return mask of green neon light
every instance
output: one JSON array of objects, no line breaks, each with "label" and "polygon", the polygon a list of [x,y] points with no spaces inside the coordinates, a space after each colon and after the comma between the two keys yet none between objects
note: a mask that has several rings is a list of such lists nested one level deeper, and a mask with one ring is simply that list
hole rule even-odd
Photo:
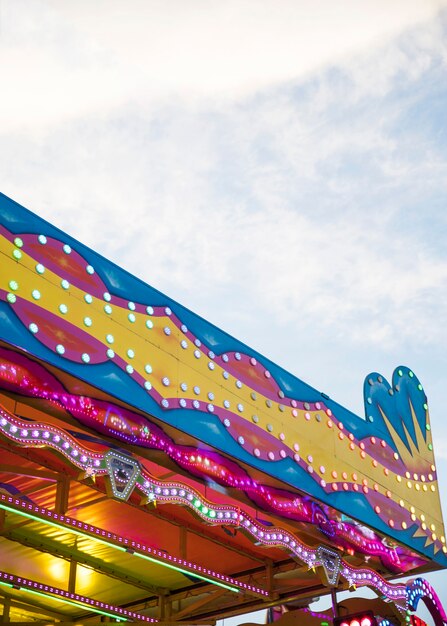
[{"label": "green neon light", "polygon": [[[87,534],[80,531],[67,525],[67,527],[47,519],[43,519],[23,510],[18,510],[5,504],[0,501],[0,508],[5,510],[39,522],[55,528],[59,530],[64,529],[83,538],[87,538],[100,543],[106,546],[127,553],[127,549],[92,535]],[[236,593],[241,592],[238,588],[198,574],[194,571],[179,567],[138,552],[131,552],[136,556],[143,558],[157,564],[182,573],[193,576],[204,581],[221,587]]]},{"label": "green neon light", "polygon": [[237,588],[232,586],[218,581],[212,580],[201,575],[196,573],[195,571],[191,571],[165,562],[161,563],[157,559],[150,557],[147,555],[135,552],[135,556],[148,560],[157,564],[161,564],[168,568],[173,570],[178,571],[184,574],[191,575],[202,580],[206,582],[211,582],[216,585],[236,593],[241,591]]},{"label": "green neon light", "polygon": [[15,509],[0,502],[0,508],[5,510],[39,522],[55,528],[59,530],[64,529],[83,538],[88,538],[102,544],[120,551],[126,552],[126,548],[114,544],[95,536],[91,536],[76,529],[68,525],[67,527],[47,519],[43,519],[25,511]]},{"label": "green neon light", "polygon": [[[62,603],[72,605],[83,609],[87,609],[93,612],[116,619],[119,621],[127,621],[128,618],[104,611],[91,606],[91,605],[63,598],[31,589],[27,587],[23,587],[19,585],[16,585],[20,588],[18,590],[27,592],[44,598],[47,600],[49,599],[61,602]],[[7,587],[15,588],[15,586],[4,582],[0,580],[0,585],[9,586]]]}]

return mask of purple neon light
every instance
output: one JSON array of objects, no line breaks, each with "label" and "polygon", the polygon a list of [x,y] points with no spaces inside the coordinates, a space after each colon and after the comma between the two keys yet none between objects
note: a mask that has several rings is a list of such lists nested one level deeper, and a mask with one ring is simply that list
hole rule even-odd
[{"label": "purple neon light", "polygon": [[447,614],[438,596],[430,583],[426,579],[420,578],[416,578],[416,579],[408,581],[406,589],[407,593],[407,600],[408,608],[413,611],[416,611],[419,601],[423,600],[433,617],[437,626],[443,623],[447,623]]},{"label": "purple neon light", "polygon": [[102,602],[79,594],[69,592],[59,588],[32,580],[14,575],[0,570],[0,581],[5,582],[15,587],[27,589],[49,595],[59,599],[65,599],[87,605],[81,608],[88,610],[89,606],[105,611],[115,613],[117,618],[134,619],[147,622],[158,622],[158,620],[126,609],[121,607]]},{"label": "purple neon light", "polygon": [[[194,499],[205,502],[201,495],[187,486],[177,483],[164,483],[153,479],[142,469],[141,477],[135,486],[148,495],[154,493],[154,499],[167,502],[178,502],[191,508],[209,523],[231,524],[241,527],[252,536],[254,540],[259,541],[265,545],[280,546],[293,553],[311,568],[322,565],[314,549],[308,547],[287,531],[279,528],[266,528],[235,507],[220,506],[222,515],[213,519],[203,514],[193,505]],[[30,436],[27,442],[37,444],[45,443],[62,452],[71,463],[84,468],[89,467],[93,469],[94,473],[103,474],[107,472],[103,455],[91,452],[81,447],[68,435],[55,427],[19,421],[0,409],[0,427],[7,436],[23,443],[23,439],[16,434],[25,429]],[[356,569],[342,559],[341,575],[352,585],[373,587],[398,605],[405,601],[405,585],[392,585],[370,568]],[[267,595],[264,590],[251,589],[247,586],[248,590]],[[75,456],[69,453],[70,447],[69,441],[76,452]],[[7,424],[15,433],[6,432],[5,428]],[[39,428],[44,430],[40,441]],[[55,438],[58,437],[60,446],[56,446]],[[213,507],[212,503],[206,503],[215,510],[220,507]],[[173,489],[178,490],[178,494],[172,494]],[[7,498],[0,493],[0,499]],[[187,492],[191,494],[190,498],[186,497]],[[160,556],[164,557],[165,553],[160,552]],[[182,497],[181,491],[185,492]]]},{"label": "purple neon light", "polygon": [[[245,491],[255,503],[268,510],[273,510],[281,515],[295,520],[316,524],[326,537],[330,537],[332,544],[336,538],[343,550],[353,545],[357,551],[369,555],[376,555],[380,557],[389,570],[401,571],[403,567],[397,551],[387,546],[378,538],[366,537],[351,524],[344,522],[334,523],[320,505],[310,503],[296,495],[259,484],[252,480],[234,463],[224,459],[215,453],[207,452],[208,465],[203,463],[200,453],[184,446],[178,446],[158,427],[153,424],[148,428],[148,422],[140,416],[129,411],[83,396],[77,396],[66,392],[60,383],[42,367],[32,364],[36,371],[31,372],[24,368],[31,366],[22,355],[15,355],[18,363],[4,362],[0,366],[0,378],[9,386],[19,387],[20,392],[35,397],[40,397],[67,411],[79,419],[96,428],[130,443],[138,443],[143,446],[162,450],[180,466],[199,476],[210,475],[218,482]],[[116,413],[127,429],[132,431],[132,437],[106,423]]]},{"label": "purple neon light", "polygon": [[0,502],[18,511],[23,510],[32,515],[43,520],[47,519],[65,528],[74,530],[92,538],[106,541],[137,556],[139,554],[153,558],[162,564],[167,563],[179,568],[187,569],[192,575],[198,574],[235,587],[237,589],[267,597],[269,596],[269,592],[261,588],[240,581],[234,578],[185,559],[166,554],[166,552],[105,530],[62,514],[55,513],[48,509],[20,499],[0,493]]}]

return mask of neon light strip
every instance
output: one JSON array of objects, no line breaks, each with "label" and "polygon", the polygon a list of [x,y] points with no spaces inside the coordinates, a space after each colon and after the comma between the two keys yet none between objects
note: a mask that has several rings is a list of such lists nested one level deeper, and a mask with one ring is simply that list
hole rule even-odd
[{"label": "neon light strip", "polygon": [[[156,549],[141,544],[132,540],[116,535],[94,526],[63,515],[59,515],[46,509],[13,497],[0,494],[0,508],[58,529],[67,529],[74,534],[100,543],[110,548],[131,554],[188,575],[192,575],[204,581],[224,588],[237,593],[241,591],[244,584],[228,576],[207,569],[199,565],[187,562],[180,558],[174,557]],[[217,580],[203,575],[204,571],[222,580]],[[268,592],[260,589],[258,593],[263,596],[268,596]],[[249,591],[255,591],[253,587],[249,586]]]},{"label": "neon light strip", "polygon": [[[181,483],[167,483],[153,479],[146,471],[142,470],[135,486],[151,500],[172,503],[178,503],[189,508],[208,523],[243,525],[244,530],[251,535],[254,540],[265,545],[280,545],[293,553],[310,567],[314,567],[317,552],[298,540],[296,536],[280,528],[276,528],[265,531],[265,527],[257,523],[249,516],[238,508],[224,505],[216,506],[202,498],[201,494]],[[82,447],[69,435],[62,430],[42,424],[31,426],[29,422],[20,421],[0,409],[0,414],[4,416],[0,421],[0,428],[7,437],[25,445],[43,444],[55,449],[66,457],[70,462],[88,473],[101,474],[108,474],[106,454],[93,453]],[[129,461],[129,457],[116,454],[124,462]]]},{"label": "neon light strip", "polygon": [[[136,485],[149,499],[181,504],[190,508],[203,519],[210,523],[240,526],[256,540],[265,545],[279,546],[290,551],[310,568],[322,565],[314,549],[301,542],[292,534],[279,528],[269,528],[268,531],[239,508],[227,506],[214,506],[194,490],[180,483],[166,483],[154,480],[146,471],[142,470]],[[89,469],[94,473],[103,475],[108,473],[104,454],[93,453],[82,447],[69,435],[55,427],[19,421],[1,409],[0,428],[8,438],[12,439],[23,445],[48,445],[64,455],[72,463],[85,471]],[[352,585],[373,587],[393,601],[399,603],[405,601],[405,585],[387,583],[385,579],[370,568],[355,569],[342,559],[341,575]],[[222,577],[245,590],[268,596],[268,592],[260,588],[256,588],[227,577]],[[194,564],[183,561],[182,565],[194,567]],[[122,455],[122,461],[128,461],[129,457]],[[163,552],[156,556],[166,558]],[[187,571],[196,576],[196,571]],[[208,582],[217,582],[207,579]]]},{"label": "neon light strip", "polygon": [[[19,587],[19,589],[38,596],[42,597],[46,599],[50,599],[55,601],[85,609],[86,607],[79,602],[75,602],[70,600],[54,597],[49,594],[45,594],[25,587]],[[99,614],[117,619],[117,621],[127,621],[127,618],[119,618],[114,614],[103,611],[90,607],[89,608],[91,611]],[[0,585],[7,586],[14,589],[14,586],[7,583],[0,581]]]},{"label": "neon light strip", "polygon": [[[254,492],[256,500],[261,500],[267,510],[273,510],[280,515],[286,514],[296,521],[313,523],[313,516],[308,507],[295,493],[285,498],[283,494],[279,495],[276,490],[246,478],[242,478],[231,471],[221,459],[210,461],[206,455],[194,454],[187,448],[175,444],[164,433],[160,435],[159,428],[152,430],[138,421],[132,422],[136,415],[128,416],[119,423],[132,432],[132,436],[125,435],[124,431],[113,429],[113,435],[119,439],[128,443],[139,443],[144,446],[161,450],[177,464],[188,471],[203,476],[214,476],[222,484],[241,489],[249,496]],[[33,380],[33,375],[21,366],[15,366],[11,363],[0,362],[0,376],[9,386],[12,382],[19,387],[19,394],[26,388],[28,394],[32,386],[31,397],[41,397],[86,423],[92,416],[101,423],[109,418],[109,412],[100,404],[91,399],[57,391],[50,392],[42,386],[42,380]],[[343,549],[351,550],[346,545],[354,546],[355,550],[368,555],[378,555],[386,567],[392,571],[400,572],[402,569],[397,551],[386,546],[377,537],[367,538],[358,532],[352,524],[343,523],[331,529]],[[320,508],[319,514],[325,518],[324,523],[329,526],[330,521]],[[73,449],[67,451],[75,457],[78,453],[72,440]],[[23,439],[23,433],[30,433],[26,428],[22,428],[22,442],[31,438]],[[91,463],[100,464],[99,459],[92,459]],[[321,527],[322,519],[318,525],[320,531],[325,532]],[[119,408],[112,405],[112,411]],[[47,430],[43,435],[50,436]],[[49,374],[47,381],[51,386]],[[129,493],[133,486],[129,484]],[[33,436],[39,436],[37,431]]]},{"label": "neon light strip", "polygon": [[342,566],[341,575],[348,581],[351,586],[367,586],[374,589],[394,602],[399,610],[404,610],[406,605],[406,600],[407,594],[405,585],[399,583],[395,584],[387,582],[382,576],[369,568],[355,568],[347,564],[346,561],[342,560]]},{"label": "neon light strip", "polygon": [[430,583],[425,579],[421,578],[417,578],[407,583],[407,600],[409,609],[416,611],[418,604],[420,600],[432,602],[431,603],[435,606],[441,620],[445,623],[447,623],[447,614],[438,596]]},{"label": "neon light strip", "polygon": [[69,592],[62,589],[20,577],[14,575],[0,570],[0,585],[11,587],[49,599],[58,601],[103,615],[125,621],[132,619],[149,622],[157,622],[158,620],[120,607],[101,602],[85,596]]}]

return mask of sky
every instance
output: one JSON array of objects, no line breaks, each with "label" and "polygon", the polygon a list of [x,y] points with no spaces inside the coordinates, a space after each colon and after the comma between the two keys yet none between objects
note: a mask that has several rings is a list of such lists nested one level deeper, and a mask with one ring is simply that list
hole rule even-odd
[{"label": "sky", "polygon": [[[428,395],[444,511],[447,516],[447,422],[444,417],[447,360],[447,0],[127,0],[0,0],[0,190],[31,210],[241,340],[354,412],[363,416],[362,380],[374,370],[389,380],[395,367],[406,364],[416,372]],[[447,573],[429,577],[447,606]]]}]

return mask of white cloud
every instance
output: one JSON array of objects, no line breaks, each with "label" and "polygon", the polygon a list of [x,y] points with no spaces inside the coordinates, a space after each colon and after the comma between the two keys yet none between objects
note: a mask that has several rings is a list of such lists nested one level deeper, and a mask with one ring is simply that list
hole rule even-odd
[{"label": "white cloud", "polygon": [[[0,103],[0,119],[8,120],[8,126],[30,133],[90,115],[106,115],[125,105],[143,105],[148,108],[180,99],[197,102],[206,99],[239,99],[268,88],[299,79],[327,65],[345,60],[434,17],[441,8],[447,6],[445,0],[392,0],[372,0],[360,3],[356,0],[346,0],[342,3],[320,0],[311,3],[292,0],[233,0],[201,0],[183,1],[135,0],[125,3],[115,0],[79,0],[75,2],[56,0],[29,0],[26,4],[3,0],[1,18],[2,22],[0,79],[5,86]],[[383,70],[389,65],[386,59]]]},{"label": "white cloud", "polygon": [[[4,151],[0,161],[5,180],[4,191],[144,279],[210,317],[210,302],[238,300],[232,311],[217,306],[217,324],[249,317],[252,306],[280,324],[292,324],[301,334],[313,327],[349,341],[392,347],[417,335],[425,345],[445,339],[447,260],[407,207],[425,200],[428,183],[433,193],[445,193],[447,160],[431,136],[404,119],[414,105],[429,106],[432,93],[445,70],[443,21],[439,17],[380,47],[365,48],[434,14],[440,4],[416,3],[376,3],[356,5],[329,19],[327,3],[319,2],[305,16],[314,26],[303,30],[303,4],[284,1],[282,12],[273,10],[270,2],[252,2],[196,3],[197,13],[178,3],[135,2],[131,13],[119,3],[67,2],[30,2],[31,11],[24,16],[16,3],[6,3],[5,54],[20,55],[19,72],[9,71],[13,88],[2,106],[15,106],[10,127],[2,130]],[[161,98],[175,84],[179,94],[199,95],[201,81],[208,97],[221,90],[238,101],[176,99],[168,105],[134,97],[151,89]],[[305,80],[303,74],[335,57],[344,61]],[[162,65],[166,72],[159,83],[151,77]],[[228,64],[213,75],[207,64],[224,63]],[[28,124],[37,124],[39,134],[25,133]],[[345,43],[328,36],[328,28],[341,35]],[[240,96],[269,85],[250,98]],[[24,96],[33,90],[33,108]],[[355,58],[347,55],[348,47],[359,51]],[[207,59],[200,59],[206,41]],[[141,84],[132,82],[140,72]]]}]

